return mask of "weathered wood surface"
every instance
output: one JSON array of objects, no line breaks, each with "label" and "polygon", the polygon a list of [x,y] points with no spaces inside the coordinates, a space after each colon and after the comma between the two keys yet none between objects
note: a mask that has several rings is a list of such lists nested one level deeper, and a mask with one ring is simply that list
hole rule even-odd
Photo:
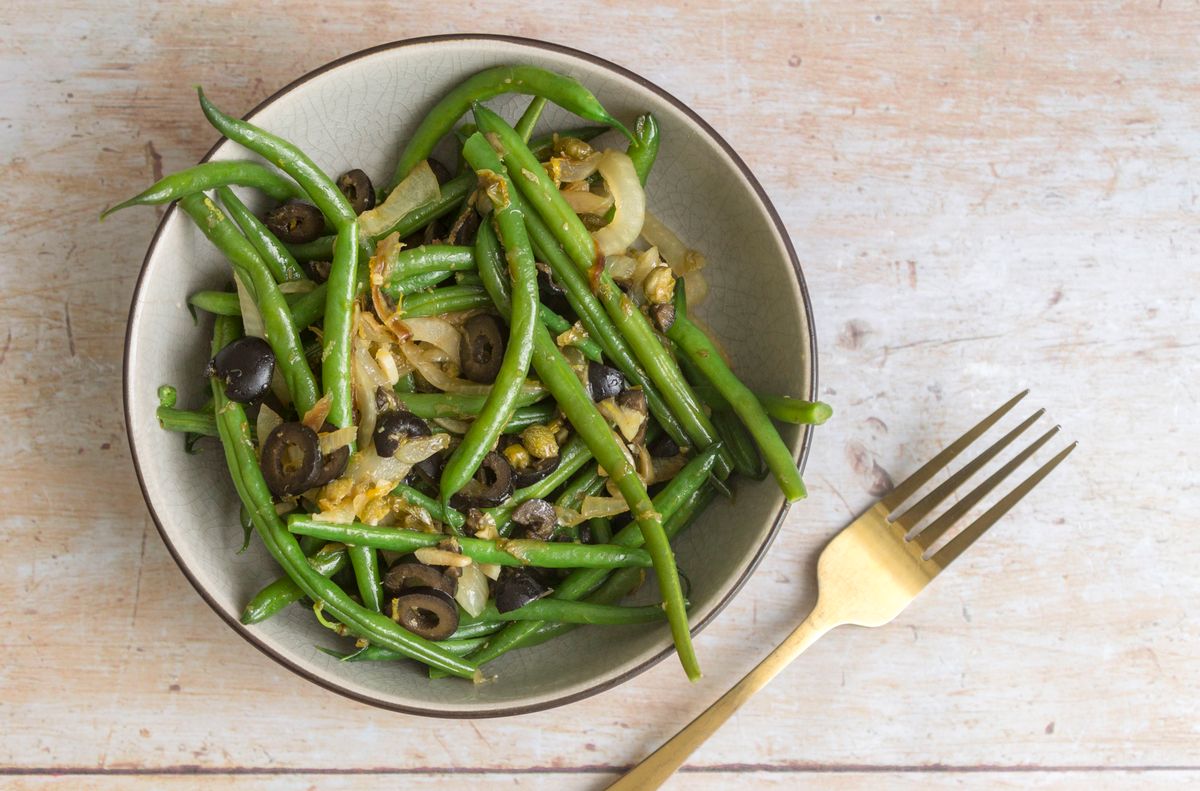
[{"label": "weathered wood surface", "polygon": [[[475,4],[106,4],[17,1],[0,10],[0,257],[0,409],[3,431],[0,579],[0,785],[18,788],[341,788],[376,783],[430,789],[449,781],[547,789],[599,787],[700,711],[759,658],[811,602],[816,551],[891,478],[899,479],[994,404],[1026,385],[1081,448],[1066,466],[891,627],[829,635],[696,754],[673,788],[916,787],[1180,787],[1200,781],[1196,599],[1198,388],[1200,10],[1194,2],[857,4],[725,3]],[[699,641],[708,677],[689,687],[670,661],[610,693],[545,714],[501,721],[433,722],[372,710],[300,682],[225,629],[177,571],[150,524],[130,468],[120,409],[120,360],[127,303],[156,215],[143,209],[95,223],[101,206],[197,159],[215,139],[196,109],[191,85],[220,86],[225,106],[246,109],[298,75],[335,57],[391,38],[479,29],[547,38],[595,52],[642,73],[694,106],[744,155],[780,209],[803,260],[818,321],[822,394],[838,414],[818,435],[808,467],[810,491],[753,581]]]}]

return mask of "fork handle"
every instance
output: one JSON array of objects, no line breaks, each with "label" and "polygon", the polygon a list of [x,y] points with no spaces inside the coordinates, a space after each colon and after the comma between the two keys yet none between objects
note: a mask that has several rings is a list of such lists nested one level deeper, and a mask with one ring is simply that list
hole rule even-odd
[{"label": "fork handle", "polygon": [[657,788],[669,778],[699,746],[711,736],[755,693],[761,689],[819,638],[837,624],[827,622],[821,618],[819,604],[796,629],[746,676],[683,729],[610,787],[607,791],[640,791]]}]

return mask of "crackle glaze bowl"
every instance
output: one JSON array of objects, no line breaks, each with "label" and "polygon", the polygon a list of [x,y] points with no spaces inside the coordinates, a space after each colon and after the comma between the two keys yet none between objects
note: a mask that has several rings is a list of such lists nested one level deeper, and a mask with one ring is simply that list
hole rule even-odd
[{"label": "crackle glaze bowl", "polygon": [[[298,144],[330,175],[358,166],[381,181],[391,172],[399,146],[435,101],[459,81],[484,68],[507,63],[528,63],[575,76],[618,118],[629,124],[638,113],[652,111],[661,125],[662,149],[647,186],[649,207],[707,260],[708,300],[693,311],[713,330],[746,383],[757,389],[813,399],[816,385],[816,352],[809,301],[801,270],[781,220],[747,165],[709,125],[673,96],[631,72],[592,55],[543,42],[506,37],[460,35],[400,41],[353,54],[306,74],[253,109],[247,119]],[[150,245],[134,294],[127,330],[124,382],[127,425],[134,461],[147,504],[165,544],[195,589],[233,630],[270,657],[306,679],[358,701],[403,712],[441,717],[475,717],[520,714],[570,702],[615,686],[674,653],[666,623],[623,627],[584,627],[535,648],[510,653],[485,668],[496,679],[476,685],[457,679],[430,680],[416,663],[340,663],[317,648],[347,646],[298,605],[263,623],[247,628],[237,618],[247,599],[280,572],[257,539],[242,555],[237,498],[219,449],[211,443],[198,455],[185,455],[181,436],[161,430],[155,419],[156,388],[163,383],[178,386],[182,406],[202,402],[206,386],[202,374],[209,352],[211,321],[193,322],[185,301],[196,290],[220,288],[229,280],[228,264],[182,213],[173,208],[165,214]],[[716,617],[752,573],[782,524],[786,506],[774,480],[739,482],[735,502],[719,499],[676,544],[679,566],[691,582],[691,621],[696,632]],[[549,104],[536,132],[579,125],[580,120]],[[529,98],[512,94],[489,101],[489,105],[514,122]],[[789,425],[782,434],[802,464],[811,433]],[[205,160],[239,159],[252,155],[224,140],[211,150]],[[207,85],[209,95],[221,105],[221,86]],[[715,647],[701,640],[697,647],[701,659]],[[599,141],[624,146],[615,133]],[[653,599],[653,582],[640,598]],[[197,108],[195,123],[206,124]]]}]

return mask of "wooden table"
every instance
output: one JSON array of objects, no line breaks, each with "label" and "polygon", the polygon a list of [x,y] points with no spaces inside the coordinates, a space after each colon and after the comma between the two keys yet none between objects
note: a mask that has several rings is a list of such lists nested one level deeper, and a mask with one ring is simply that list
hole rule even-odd
[{"label": "wooden table", "polygon": [[[991,407],[1026,385],[1080,450],[973,553],[888,629],[834,632],[748,706],[673,780],[673,788],[1144,787],[1200,783],[1196,593],[1200,549],[1197,444],[1200,216],[1200,16],[1194,2],[869,4],[599,2],[594,4],[298,3],[273,6],[15,0],[0,12],[0,230],[0,410],[4,437],[0,571],[0,786],[35,789],[452,787],[599,788],[696,714],[757,661],[812,601],[815,552],[857,511]],[[806,473],[812,496],[794,510],[765,564],[724,615],[698,639],[708,677],[691,687],[669,661],[609,694],[536,716],[492,721],[429,721],[377,711],[304,684],[227,630],[192,590],[155,535],[131,470],[120,405],[120,367],[127,303],[156,215],[141,209],[96,224],[99,208],[198,158],[216,138],[197,111],[191,85],[220,86],[225,107],[246,110],[294,77],[335,57],[394,38],[474,29],[543,37],[603,55],[646,76],[697,108],[747,160],[784,216],[804,264],[818,321],[822,397],[836,405],[836,419],[818,432]]]}]

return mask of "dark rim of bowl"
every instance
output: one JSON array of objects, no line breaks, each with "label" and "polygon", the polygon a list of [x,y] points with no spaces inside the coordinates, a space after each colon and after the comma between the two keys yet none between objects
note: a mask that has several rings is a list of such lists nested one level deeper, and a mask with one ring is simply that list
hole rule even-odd
[{"label": "dark rim of bowl", "polygon": [[[534,704],[509,706],[499,709],[447,711],[396,704],[351,691],[296,664],[264,642],[234,616],[225,613],[189,570],[162,524],[147,491],[131,429],[129,360],[132,328],[147,267],[163,231],[176,210],[174,203],[164,214],[150,242],[132,295],[123,355],[123,396],[126,430],[138,484],[160,537],[185,577],[214,612],[250,644],[291,671],[317,685],[358,702],[398,712],[429,717],[459,719],[502,717],[533,713],[585,699],[630,680],[674,653],[671,645],[618,676],[578,692]],[[809,341],[806,357],[811,369],[808,399],[814,398],[817,387],[817,349],[812,307],[805,278],[787,230],[769,197],[743,160],[713,127],[676,97],[632,71],[590,53],[544,41],[513,36],[489,34],[447,34],[401,40],[375,46],[341,57],[309,72],[270,95],[245,115],[247,119],[305,82],[352,61],[388,50],[438,43],[467,41],[500,42],[557,53],[596,65],[632,81],[649,90],[689,118],[722,149],[750,184],[781,238],[793,268],[804,305]],[[790,507],[785,501],[749,565],[720,602],[702,620],[691,627],[692,635],[698,634],[728,605],[763,559],[779,531]],[[805,428],[797,463],[802,471],[806,463],[813,433]],[[200,160],[207,162],[224,141],[223,137]]]}]

